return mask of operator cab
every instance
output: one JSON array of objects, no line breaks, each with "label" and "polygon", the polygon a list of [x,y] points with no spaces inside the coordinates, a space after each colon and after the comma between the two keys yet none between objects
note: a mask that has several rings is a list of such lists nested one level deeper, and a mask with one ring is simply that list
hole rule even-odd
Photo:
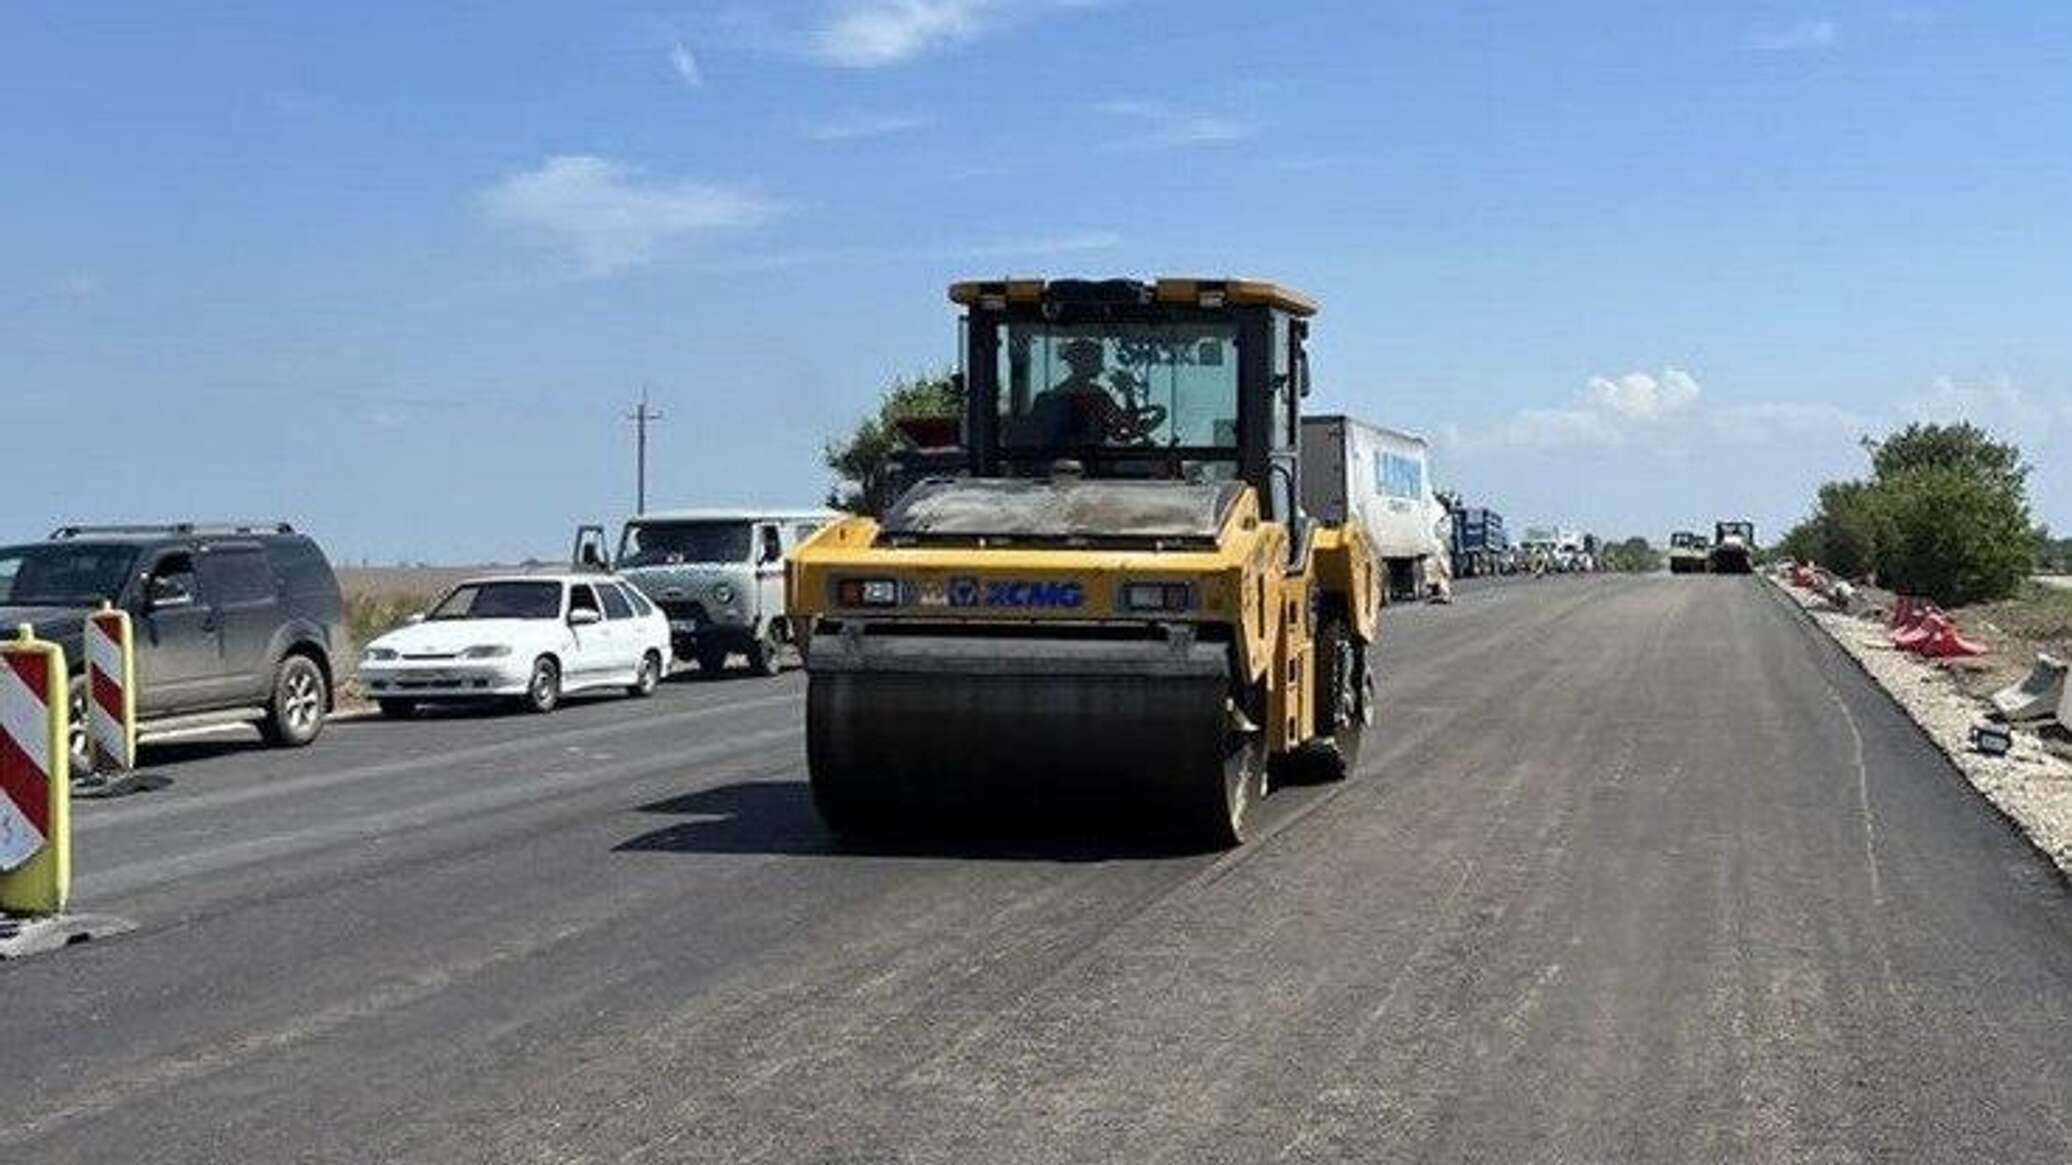
[{"label": "operator cab", "polygon": [[1157,280],[1018,280],[956,284],[949,298],[964,308],[964,373],[967,393],[960,466],[974,478],[1170,482],[1206,487],[1241,482],[1257,487],[1267,520],[1297,521],[1299,412],[1309,382],[1305,343],[1314,303],[1297,293],[1261,281]]}]

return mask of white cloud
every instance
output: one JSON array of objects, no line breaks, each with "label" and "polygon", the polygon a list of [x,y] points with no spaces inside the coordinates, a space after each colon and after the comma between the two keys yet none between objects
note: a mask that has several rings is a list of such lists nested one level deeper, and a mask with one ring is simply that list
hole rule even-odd
[{"label": "white cloud", "polygon": [[1723,439],[1751,444],[1767,443],[1783,436],[1832,436],[1849,442],[1877,428],[1872,420],[1838,406],[1815,402],[1772,401],[1724,406],[1710,412],[1707,419],[1713,432]]},{"label": "white cloud", "polygon": [[911,131],[931,124],[932,118],[925,114],[913,113],[881,113],[851,112],[808,127],[804,134],[811,140],[827,142],[859,140],[886,136]]},{"label": "white cloud", "polygon": [[536,169],[508,175],[479,195],[487,219],[568,255],[586,275],[608,275],[650,260],[667,246],[690,237],[750,227],[769,219],[779,208],[761,196],[733,187],[687,180],[667,181],[645,179],[640,169],[595,156],[553,156]]},{"label": "white cloud", "polygon": [[706,264],[706,269],[730,271],[791,269],[799,267],[910,262],[941,263],[974,263],[997,259],[1028,259],[1114,249],[1124,241],[1117,232],[1106,230],[1084,230],[1019,238],[984,240],[961,244],[805,249],[735,257]]},{"label": "white cloud", "polygon": [[1747,39],[1747,47],[1758,52],[1791,52],[1823,49],[1833,46],[1840,37],[1840,26],[1832,19],[1804,19],[1789,25],[1755,32]]},{"label": "white cloud", "polygon": [[1696,406],[1703,392],[1697,380],[1685,370],[1669,366],[1658,374],[1639,371],[1590,378],[1571,407],[1555,409],[1530,408],[1518,411],[1499,433],[1504,444],[1532,447],[1615,446],[1648,435],[1682,417]]},{"label": "white cloud", "polygon": [[686,88],[701,88],[704,82],[702,70],[695,56],[682,40],[678,39],[672,43],[668,55],[668,62],[673,73]]},{"label": "white cloud", "polygon": [[1902,411],[1909,420],[1944,422],[1969,421],[1992,430],[2008,434],[2018,441],[2037,442],[2047,437],[2061,415],[2072,417],[2072,404],[2059,402],[2054,409],[2051,403],[2035,400],[2007,375],[1980,381],[1964,381],[1945,375],[1934,378],[1927,392],[1903,403]]},{"label": "white cloud", "polygon": [[1701,394],[1701,388],[1691,374],[1671,366],[1657,376],[1642,372],[1631,372],[1615,378],[1593,377],[1587,383],[1585,393],[1587,401],[1596,409],[1630,421],[1650,422],[1682,410],[1695,403]]},{"label": "white cloud", "polygon": [[902,63],[939,48],[973,40],[1001,6],[996,0],[844,0],[810,36],[812,55],[825,63],[852,68],[874,68]]},{"label": "white cloud", "polygon": [[1099,103],[1094,109],[1106,115],[1139,123],[1147,129],[1147,144],[1178,146],[1224,144],[1251,138],[1259,128],[1251,121],[1220,114],[1181,110],[1162,102],[1139,99],[1116,99]]}]

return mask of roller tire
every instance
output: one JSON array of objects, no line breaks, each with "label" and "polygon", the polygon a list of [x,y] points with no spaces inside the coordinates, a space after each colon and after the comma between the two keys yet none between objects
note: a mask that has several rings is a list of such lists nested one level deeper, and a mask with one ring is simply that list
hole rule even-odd
[{"label": "roller tire", "polygon": [[1373,679],[1365,645],[1357,642],[1344,611],[1330,609],[1321,618],[1315,644],[1318,655],[1318,696],[1315,709],[1315,738],[1303,751],[1305,776],[1316,781],[1335,782],[1355,773],[1365,728],[1371,720],[1374,700]]},{"label": "roller tire", "polygon": [[1226,850],[1245,844],[1251,833],[1258,803],[1265,796],[1267,768],[1263,731],[1239,735],[1229,745],[1219,770],[1199,772],[1182,795],[1184,841],[1208,850]]}]

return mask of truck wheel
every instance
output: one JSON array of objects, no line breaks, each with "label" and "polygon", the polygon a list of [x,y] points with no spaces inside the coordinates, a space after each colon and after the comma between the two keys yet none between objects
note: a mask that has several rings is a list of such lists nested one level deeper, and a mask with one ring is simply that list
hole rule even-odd
[{"label": "truck wheel", "polygon": [[707,646],[697,650],[697,659],[701,671],[709,675],[717,676],[724,671],[730,654],[725,648]]},{"label": "truck wheel", "polygon": [[1373,678],[1364,646],[1356,641],[1344,612],[1330,609],[1323,615],[1316,641],[1318,656],[1318,695],[1315,711],[1315,737],[1306,750],[1312,763],[1306,766],[1317,779],[1336,782],[1355,772],[1362,739],[1373,712]]},{"label": "truck wheel", "polygon": [[322,731],[328,700],[327,684],[320,666],[308,656],[300,653],[285,656],[277,669],[267,716],[260,723],[261,733],[268,743],[280,747],[303,747],[314,741]]},{"label": "truck wheel", "polygon": [[774,621],[770,621],[746,653],[749,667],[753,674],[765,677],[776,676],[781,670],[781,642],[777,639]]},{"label": "truck wheel", "polygon": [[558,704],[561,697],[561,674],[558,664],[552,657],[543,656],[536,660],[525,695],[521,699],[522,706],[528,711],[538,714],[550,713]]}]

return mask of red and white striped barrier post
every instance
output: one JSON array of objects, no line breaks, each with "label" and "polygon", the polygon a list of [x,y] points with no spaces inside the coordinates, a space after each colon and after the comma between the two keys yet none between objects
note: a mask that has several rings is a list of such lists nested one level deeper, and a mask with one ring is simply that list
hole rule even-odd
[{"label": "red and white striped barrier post", "polygon": [[21,626],[15,639],[0,641],[0,912],[33,915],[59,915],[67,904],[70,882],[68,673],[64,653],[58,645],[36,639],[28,625]]},{"label": "red and white striped barrier post", "polygon": [[136,755],[135,660],[130,614],[106,604],[88,617],[84,628],[83,653],[86,670],[85,729],[91,773],[105,777],[119,776],[134,768]]}]

